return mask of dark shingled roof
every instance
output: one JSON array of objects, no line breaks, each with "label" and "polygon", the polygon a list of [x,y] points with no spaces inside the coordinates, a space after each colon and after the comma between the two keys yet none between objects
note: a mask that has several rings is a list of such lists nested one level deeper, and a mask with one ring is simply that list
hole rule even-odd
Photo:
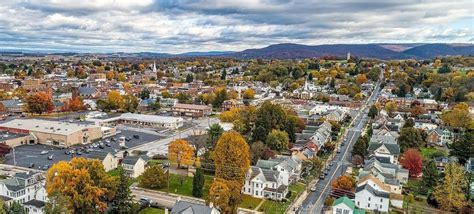
[{"label": "dark shingled roof", "polygon": [[24,203],[24,205],[28,205],[38,207],[36,208],[41,208],[45,206],[45,202],[34,199],[29,201],[28,201]]},{"label": "dark shingled roof", "polygon": [[376,190],[372,187],[366,183],[365,185],[360,186],[356,188],[356,192],[359,192],[365,189],[366,190],[372,194],[378,197],[388,198],[387,199],[390,197],[389,193],[381,191]]},{"label": "dark shingled roof", "polygon": [[171,214],[210,214],[212,210],[209,206],[198,204],[193,203],[184,201],[177,201],[173,207],[171,211]]}]

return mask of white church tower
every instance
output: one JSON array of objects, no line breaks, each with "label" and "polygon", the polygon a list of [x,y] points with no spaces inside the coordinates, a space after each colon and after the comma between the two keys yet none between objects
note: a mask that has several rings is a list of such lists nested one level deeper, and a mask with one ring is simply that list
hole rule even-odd
[{"label": "white church tower", "polygon": [[153,72],[156,73],[157,72],[156,68],[156,64],[154,60],[153,67]]}]

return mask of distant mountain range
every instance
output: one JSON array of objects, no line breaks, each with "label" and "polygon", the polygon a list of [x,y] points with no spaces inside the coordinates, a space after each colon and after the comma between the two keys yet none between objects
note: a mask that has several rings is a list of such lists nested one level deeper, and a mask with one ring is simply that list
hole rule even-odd
[{"label": "distant mountain range", "polygon": [[[341,58],[345,58],[349,52],[352,57],[365,58],[374,58],[387,60],[390,59],[428,59],[440,56],[453,56],[457,55],[470,56],[474,56],[474,44],[428,44],[419,43],[403,44],[394,44],[390,43],[380,44],[342,44],[320,45],[307,45],[288,43],[282,43],[268,46],[263,48],[255,49],[249,49],[237,52],[227,51],[191,52],[176,54],[153,52],[125,53],[124,52],[100,54],[101,56],[120,57],[135,58],[133,57],[146,58],[171,58],[176,57],[180,58],[195,57],[220,57],[241,58],[245,59],[249,58],[284,59],[295,59],[331,56]],[[39,52],[31,52],[18,50],[2,52],[0,49],[0,54],[15,54],[22,53],[26,55],[39,55]],[[80,55],[87,55],[95,53],[81,53]],[[61,53],[49,53],[51,54],[62,55]],[[74,53],[63,53],[69,56]]]},{"label": "distant mountain range", "polygon": [[361,58],[395,59],[407,59],[411,58],[418,59],[424,59],[433,58],[438,56],[459,55],[469,56],[470,55],[474,55],[474,45],[468,44],[345,44],[323,45],[317,45],[313,46],[297,44],[286,43],[284,44],[278,44],[259,49],[248,49],[243,51],[230,54],[229,56],[239,58],[275,58],[279,59],[294,58],[305,58],[331,56],[345,58],[349,52],[353,56]]}]

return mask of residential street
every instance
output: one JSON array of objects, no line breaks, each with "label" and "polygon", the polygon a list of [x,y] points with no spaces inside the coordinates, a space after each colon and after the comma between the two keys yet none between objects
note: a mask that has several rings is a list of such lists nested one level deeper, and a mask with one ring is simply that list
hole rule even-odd
[{"label": "residential street", "polygon": [[380,92],[380,80],[374,89],[374,93],[369,97],[367,101],[353,120],[352,125],[348,130],[347,134],[344,140],[344,144],[341,147],[341,153],[336,153],[333,160],[331,162],[333,163],[328,172],[328,174],[323,180],[319,180],[316,186],[316,190],[309,193],[307,197],[303,202],[297,213],[322,213],[325,200],[331,191],[331,182],[341,175],[343,175],[347,168],[351,163],[351,152],[353,146],[361,134],[368,121],[368,117],[367,114],[370,107],[376,100]]}]

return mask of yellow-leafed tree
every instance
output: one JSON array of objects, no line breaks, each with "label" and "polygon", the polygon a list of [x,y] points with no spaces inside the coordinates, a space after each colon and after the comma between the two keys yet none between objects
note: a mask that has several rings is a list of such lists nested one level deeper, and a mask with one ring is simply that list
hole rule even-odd
[{"label": "yellow-leafed tree", "polygon": [[179,168],[184,165],[190,165],[195,164],[194,153],[194,148],[185,140],[179,139],[170,143],[168,147],[168,157],[171,162],[177,163],[177,167]]},{"label": "yellow-leafed tree", "polygon": [[49,195],[60,195],[68,199],[69,203],[68,208],[83,213],[92,213],[98,210],[102,212],[107,211],[107,201],[112,200],[115,196],[117,185],[117,180],[113,177],[108,175],[105,171],[102,164],[99,160],[90,160],[83,158],[73,158],[71,162],[61,161],[54,165],[47,171],[46,180],[46,190]]},{"label": "yellow-leafed tree", "polygon": [[209,190],[209,194],[207,198],[207,203],[213,203],[213,207],[214,206],[222,213],[231,213],[233,209],[229,206],[230,194],[230,190],[226,183],[226,181],[218,178],[213,181],[213,182]]}]

